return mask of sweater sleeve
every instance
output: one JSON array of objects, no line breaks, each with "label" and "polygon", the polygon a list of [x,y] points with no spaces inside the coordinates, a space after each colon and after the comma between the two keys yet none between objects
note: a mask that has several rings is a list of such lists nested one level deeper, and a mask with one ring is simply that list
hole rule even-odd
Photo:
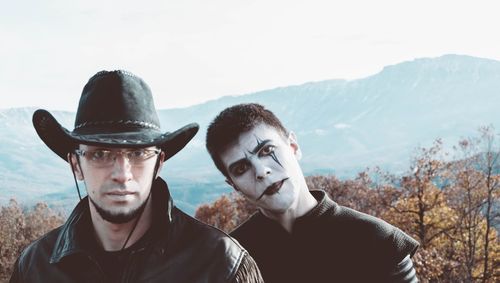
[{"label": "sweater sleeve", "polygon": [[239,266],[234,278],[232,282],[235,283],[262,283],[264,282],[261,275],[256,263],[251,256],[247,253],[245,253]]},{"label": "sweater sleeve", "polygon": [[417,278],[415,269],[414,268],[413,263],[410,257],[410,255],[407,255],[401,262],[397,264],[393,270],[389,275],[389,280],[388,278],[387,282],[403,283],[417,283],[419,282]]}]

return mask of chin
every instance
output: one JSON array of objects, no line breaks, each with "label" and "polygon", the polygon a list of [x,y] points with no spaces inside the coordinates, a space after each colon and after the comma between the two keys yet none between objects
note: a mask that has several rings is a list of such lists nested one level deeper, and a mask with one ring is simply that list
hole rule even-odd
[{"label": "chin", "polygon": [[133,206],[129,203],[125,203],[122,205],[111,204],[109,205],[101,205],[93,201],[93,199],[89,198],[91,203],[93,204],[95,208],[97,213],[101,216],[101,218],[111,223],[117,224],[121,224],[126,223],[132,220],[139,215],[141,208],[145,206],[146,202],[139,204],[134,204]]},{"label": "chin", "polygon": [[101,211],[99,212],[101,216],[102,217],[109,222],[117,224],[121,224],[126,223],[134,219],[139,216],[141,206],[137,207],[124,209],[108,210]]}]

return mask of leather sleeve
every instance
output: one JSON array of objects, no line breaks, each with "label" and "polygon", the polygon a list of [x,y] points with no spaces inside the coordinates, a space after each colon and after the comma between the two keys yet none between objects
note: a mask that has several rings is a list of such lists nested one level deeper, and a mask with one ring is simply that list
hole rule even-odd
[{"label": "leather sleeve", "polygon": [[10,278],[9,283],[13,283],[22,282],[20,278],[19,269],[19,258],[15,261],[13,273],[12,273]]},{"label": "leather sleeve", "polygon": [[252,257],[247,253],[245,253],[239,266],[234,278],[233,283],[263,283],[264,281],[258,268],[256,263]]},{"label": "leather sleeve", "polygon": [[419,281],[416,275],[416,271],[415,271],[413,263],[410,257],[410,255],[408,255],[399,263],[396,266],[390,275],[390,279],[386,282],[403,283],[418,283]]}]

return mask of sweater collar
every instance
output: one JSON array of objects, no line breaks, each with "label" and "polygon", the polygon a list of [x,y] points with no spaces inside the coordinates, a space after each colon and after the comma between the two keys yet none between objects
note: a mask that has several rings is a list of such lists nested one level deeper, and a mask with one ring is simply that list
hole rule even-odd
[{"label": "sweater collar", "polygon": [[304,215],[296,219],[295,224],[305,221],[309,220],[308,219],[320,217],[328,211],[332,209],[336,209],[337,205],[334,201],[329,198],[325,191],[319,190],[311,190],[310,192],[313,196],[318,202],[316,206],[311,210]]},{"label": "sweater collar", "polygon": [[[297,230],[306,229],[307,225],[311,220],[322,216],[329,211],[337,211],[339,205],[329,198],[325,191],[321,190],[311,190],[310,192],[317,201],[318,202],[316,206],[308,212],[302,216],[296,219],[293,226],[293,230],[292,234],[296,234]],[[255,215],[255,221],[257,221],[261,227],[266,227],[262,230],[271,231],[279,231],[285,235],[291,235],[277,222],[267,217],[260,211]]]}]

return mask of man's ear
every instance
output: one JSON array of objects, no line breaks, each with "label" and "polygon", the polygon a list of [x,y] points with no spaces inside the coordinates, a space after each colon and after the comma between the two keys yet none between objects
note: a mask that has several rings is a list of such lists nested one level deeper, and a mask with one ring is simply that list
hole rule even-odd
[{"label": "man's ear", "polygon": [[160,153],[159,159],[160,157],[159,165],[158,163],[158,168],[156,174],[155,179],[159,177],[161,170],[163,166],[165,159],[164,161],[165,157],[165,154],[162,150]]},{"label": "man's ear", "polygon": [[79,163],[77,160],[78,157],[74,154],[70,153],[67,154],[67,159],[70,164],[72,170],[73,170],[76,177],[80,181],[84,179],[83,176],[83,174],[79,165]]},{"label": "man's ear", "polygon": [[228,185],[232,187],[234,190],[239,191],[238,189],[232,181],[228,178],[226,178],[225,181]]},{"label": "man's ear", "polygon": [[288,136],[288,141],[290,145],[297,160],[300,160],[302,156],[301,150],[297,140],[297,138],[294,132],[292,131],[291,130]]}]

